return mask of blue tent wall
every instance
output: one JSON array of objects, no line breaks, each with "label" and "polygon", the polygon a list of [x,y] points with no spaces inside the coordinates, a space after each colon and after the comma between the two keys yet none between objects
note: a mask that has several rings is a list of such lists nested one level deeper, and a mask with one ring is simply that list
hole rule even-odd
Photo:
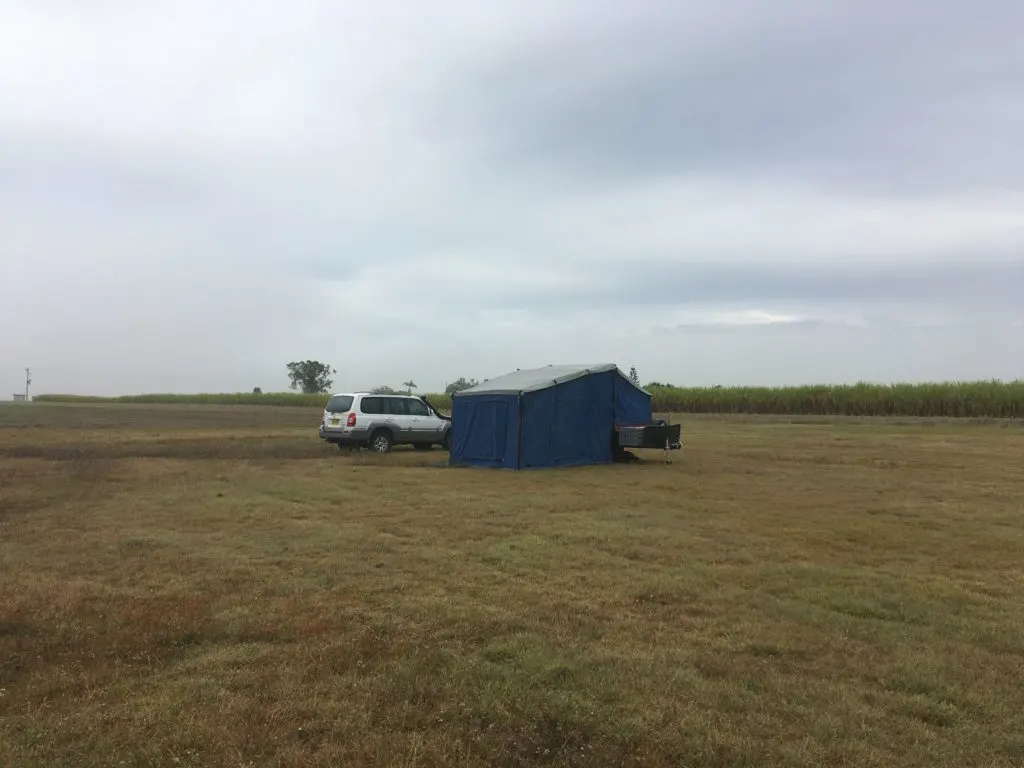
[{"label": "blue tent wall", "polygon": [[612,432],[616,424],[648,423],[652,419],[650,395],[636,387],[615,369],[590,374],[549,387],[518,394],[492,393],[458,394],[453,398],[451,447],[449,463],[454,465],[518,469],[574,466],[612,462]]},{"label": "blue tent wall", "polygon": [[615,425],[646,424],[652,420],[651,396],[634,385],[616,372],[605,373],[613,379],[615,407]]},{"label": "blue tent wall", "polygon": [[519,395],[489,394],[469,397],[457,397],[453,399],[452,418],[452,434],[450,450],[450,463],[473,466],[507,468],[516,469],[518,464],[519,422],[519,410],[520,400]]},{"label": "blue tent wall", "polygon": [[605,373],[582,377],[550,388],[526,393],[522,396],[522,441],[521,468],[531,468],[569,466],[610,462],[612,458],[610,437],[614,419],[613,392]]}]

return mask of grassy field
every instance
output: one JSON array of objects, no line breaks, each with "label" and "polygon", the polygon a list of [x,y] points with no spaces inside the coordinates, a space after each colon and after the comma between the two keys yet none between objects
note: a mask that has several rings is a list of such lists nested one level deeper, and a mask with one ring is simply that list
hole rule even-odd
[{"label": "grassy field", "polygon": [[349,455],[318,444],[316,408],[36,404],[0,407],[0,765],[21,766],[731,766],[1020,766],[1024,761],[1024,434],[1020,426],[846,419],[814,424],[751,417],[685,418],[686,446],[667,467],[655,451],[639,464],[520,473],[446,468],[446,453],[398,450],[387,456]]},{"label": "grassy field", "polygon": [[[677,413],[875,416],[1024,418],[1024,380],[1009,382],[991,381],[885,385],[861,384],[844,386],[764,387],[679,387],[659,385],[650,386],[653,409],[663,413]],[[117,398],[93,398],[70,395],[40,395],[36,399],[43,402],[58,402],[271,405],[280,406],[323,407],[327,398],[323,395],[305,395],[288,392],[260,394],[243,393],[179,395],[169,394],[134,395]],[[443,393],[426,396],[440,408],[451,409],[451,399]]]}]

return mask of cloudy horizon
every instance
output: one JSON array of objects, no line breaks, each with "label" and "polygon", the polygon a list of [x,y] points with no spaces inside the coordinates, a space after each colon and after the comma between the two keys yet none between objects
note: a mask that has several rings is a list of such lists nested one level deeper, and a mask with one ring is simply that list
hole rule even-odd
[{"label": "cloudy horizon", "polygon": [[291,8],[259,0],[60,3],[0,0],[0,388],[0,399],[23,389],[25,366],[33,368],[33,391],[93,394],[285,390],[287,361],[315,358],[336,367],[335,390],[414,382],[431,391],[461,376],[481,379],[549,363],[614,362],[650,380],[696,385],[833,383],[1024,378],[1024,56],[1024,5],[998,0],[933,3],[925,14],[911,4],[779,2],[493,2],[391,0],[378,5],[312,0]]}]

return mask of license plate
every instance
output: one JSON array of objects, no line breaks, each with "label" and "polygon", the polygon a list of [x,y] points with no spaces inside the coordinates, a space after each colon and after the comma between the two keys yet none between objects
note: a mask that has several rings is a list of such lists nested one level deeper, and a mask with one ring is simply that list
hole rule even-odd
[{"label": "license plate", "polygon": [[330,421],[330,426],[338,426],[340,423],[340,419],[338,418],[332,418]]}]

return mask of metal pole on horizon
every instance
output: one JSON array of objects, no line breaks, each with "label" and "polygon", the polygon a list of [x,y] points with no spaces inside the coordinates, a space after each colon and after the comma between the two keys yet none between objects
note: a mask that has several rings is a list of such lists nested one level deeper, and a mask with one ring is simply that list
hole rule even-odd
[{"label": "metal pole on horizon", "polygon": [[30,368],[26,367],[25,370],[26,374],[25,393],[25,400],[27,404],[29,401],[29,395],[31,380],[31,373]]}]

